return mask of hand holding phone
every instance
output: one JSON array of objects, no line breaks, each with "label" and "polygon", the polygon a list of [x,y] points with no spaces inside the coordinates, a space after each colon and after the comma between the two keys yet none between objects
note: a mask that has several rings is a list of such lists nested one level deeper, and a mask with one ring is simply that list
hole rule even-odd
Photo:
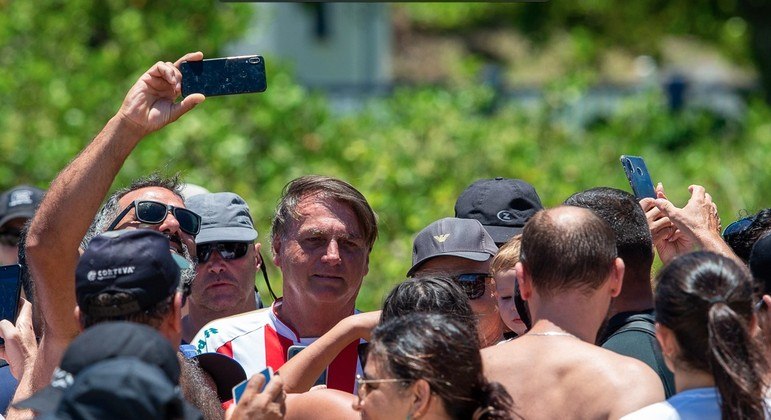
[{"label": "hand holding phone", "polygon": [[621,155],[620,160],[635,197],[639,200],[647,197],[655,199],[657,196],[651,178],[644,160],[642,157],[626,155]]},{"label": "hand holding phone", "polygon": [[267,87],[264,60],[262,56],[256,55],[209,59],[198,61],[187,61],[180,64],[180,70],[182,74],[182,97],[188,96],[193,93],[200,93],[207,97],[212,96],[259,92],[264,92]]},{"label": "hand holding phone", "polygon": [[[247,378],[235,386],[232,388],[234,404],[238,404],[242,397],[245,391],[250,380],[250,378]],[[263,376],[265,380],[263,385],[259,390],[260,393],[264,391],[265,388],[273,377],[273,370],[270,366],[258,373]]]},{"label": "hand holding phone", "polygon": [[[21,288],[21,267],[18,263],[10,265],[0,266],[0,319],[7,320],[15,324],[18,311]],[[0,337],[0,345],[4,345],[4,340]]]}]

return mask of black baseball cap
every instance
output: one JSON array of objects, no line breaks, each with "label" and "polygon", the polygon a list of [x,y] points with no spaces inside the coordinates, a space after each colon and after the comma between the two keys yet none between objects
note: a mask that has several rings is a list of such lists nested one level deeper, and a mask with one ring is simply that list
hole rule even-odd
[{"label": "black baseball cap", "polygon": [[761,294],[771,294],[771,235],[766,235],[756,242],[752,248],[749,260],[749,266],[756,283],[756,286]]},{"label": "black baseball cap", "polygon": [[[118,316],[130,314],[145,310],[173,295],[177,290],[180,280],[180,269],[188,268],[189,264],[186,260],[170,250],[169,238],[159,232],[147,229],[123,229],[116,231],[108,231],[95,237],[80,258],[76,270],[76,299],[81,311],[92,316]],[[120,305],[106,306],[95,305],[92,301],[95,296],[104,293],[126,293],[134,299]]]},{"label": "black baseball cap", "polygon": [[32,218],[44,195],[44,190],[32,186],[24,185],[20,185],[9,190],[0,195],[0,227],[11,220],[19,218],[28,219]]},{"label": "black baseball cap", "polygon": [[247,379],[246,373],[238,361],[224,354],[214,352],[198,353],[194,346],[189,344],[182,344],[179,347],[181,353],[187,358],[196,361],[201,369],[210,375],[216,386],[219,400],[223,403],[232,399],[232,388]]},{"label": "black baseball cap", "polygon": [[475,219],[479,221],[498,245],[506,242],[512,237],[522,232],[525,224],[534,214],[543,208],[540,198],[532,185],[520,179],[497,177],[493,179],[481,179],[474,182],[462,192],[455,204],[455,217],[467,219]]},{"label": "black baseball cap", "polygon": [[406,276],[412,276],[426,260],[439,256],[453,256],[476,261],[486,261],[496,255],[498,249],[493,240],[478,220],[471,219],[451,218],[443,218],[432,223],[418,233],[413,242],[413,251],[412,266]]},{"label": "black baseball cap", "polygon": [[15,404],[16,407],[32,409],[40,413],[53,412],[61,401],[64,391],[71,387],[80,373],[90,366],[102,361],[119,358],[132,357],[159,368],[172,384],[179,385],[180,369],[176,354],[170,342],[157,331],[149,326],[137,323],[120,321],[100,323],[88,328],[73,340],[65,352],[59,367],[55,371],[51,384],[37,392],[29,398]]}]

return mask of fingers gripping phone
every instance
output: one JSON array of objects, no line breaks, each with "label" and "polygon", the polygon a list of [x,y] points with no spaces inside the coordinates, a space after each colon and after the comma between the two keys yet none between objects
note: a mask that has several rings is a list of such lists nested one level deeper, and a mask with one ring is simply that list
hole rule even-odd
[{"label": "fingers gripping phone", "polygon": [[184,62],[179,66],[182,74],[182,97],[187,96],[193,93],[200,93],[206,96],[212,96],[259,92],[264,92],[267,87],[264,60],[260,55],[230,57]]},{"label": "fingers gripping phone", "polygon": [[648,197],[652,198],[656,198],[656,192],[645,162],[643,158],[636,156],[622,155],[620,158],[622,166],[632,189],[633,193],[638,200]]},{"label": "fingers gripping phone", "polygon": [[[18,263],[10,265],[0,266],[0,313],[1,319],[5,319],[15,323],[18,314],[21,286],[21,267]],[[0,337],[0,345],[4,345],[4,340]]]}]

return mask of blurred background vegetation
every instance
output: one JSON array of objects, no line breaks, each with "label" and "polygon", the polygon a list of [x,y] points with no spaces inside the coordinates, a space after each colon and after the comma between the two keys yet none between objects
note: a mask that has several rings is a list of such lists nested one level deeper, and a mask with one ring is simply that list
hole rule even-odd
[{"label": "blurred background vegetation", "polygon": [[[269,249],[268,233],[271,215],[282,188],[290,179],[313,172],[346,179],[364,193],[379,216],[381,230],[359,300],[362,310],[378,307],[385,292],[402,279],[410,264],[412,235],[432,221],[452,214],[456,196],[475,179],[498,176],[523,178],[535,186],[546,206],[556,205],[575,191],[602,185],[629,189],[617,158],[623,153],[645,156],[654,181],[662,181],[675,204],[685,204],[690,183],[703,184],[716,199],[725,225],[744,211],[754,212],[770,204],[771,110],[767,103],[767,43],[756,37],[768,33],[768,3],[757,0],[682,0],[624,3],[588,0],[525,4],[393,4],[398,49],[414,40],[440,37],[455,41],[455,53],[441,79],[395,88],[391,94],[372,99],[355,112],[337,114],[323,95],[297,85],[288,66],[267,57],[269,90],[264,94],[211,98],[176,123],[144,140],[126,163],[114,187],[157,169],[166,174],[181,171],[187,181],[215,191],[229,190],[239,193],[250,203],[264,249]],[[157,60],[173,61],[188,51],[202,50],[207,57],[221,56],[224,46],[244,33],[252,9],[243,4],[212,1],[154,2],[143,0],[41,0],[30,2],[0,0],[0,172],[0,189],[26,182],[44,188],[89,141],[115,112],[133,81]],[[675,35],[706,44],[736,65],[751,83],[742,92],[741,113],[728,117],[703,106],[672,110],[659,84],[643,84],[615,103],[613,112],[578,124],[568,116],[580,111],[584,95],[599,84],[613,82],[612,57],[648,56],[655,60],[666,60],[666,45]],[[504,69],[505,83],[537,86],[540,99],[534,103],[503,101],[495,88],[480,82],[479,74],[490,61]],[[501,49],[509,31],[515,31],[525,48]],[[269,264],[275,290],[280,290],[280,274]],[[263,283],[257,281],[263,296],[268,296]]]}]

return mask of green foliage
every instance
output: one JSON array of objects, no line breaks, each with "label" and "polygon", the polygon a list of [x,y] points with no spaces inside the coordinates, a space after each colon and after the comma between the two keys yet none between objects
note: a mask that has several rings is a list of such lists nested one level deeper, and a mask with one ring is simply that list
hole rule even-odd
[{"label": "green foliage", "polygon": [[[260,235],[264,256],[268,256],[270,219],[283,185],[299,175],[314,173],[336,176],[349,181],[366,195],[379,216],[381,230],[358,304],[363,310],[378,307],[385,292],[402,279],[410,265],[412,236],[437,218],[453,215],[454,200],[465,187],[478,178],[500,176],[523,178],[535,185],[546,205],[557,205],[574,191],[600,185],[628,188],[617,157],[623,153],[644,155],[655,179],[663,181],[674,203],[684,205],[691,182],[705,185],[718,202],[723,220],[731,221],[740,209],[758,210],[771,200],[771,180],[765,167],[771,158],[771,109],[759,102],[750,104],[745,122],[730,123],[695,109],[670,115],[659,92],[644,92],[624,100],[614,114],[581,128],[569,118],[581,109],[583,95],[593,79],[591,73],[579,70],[547,89],[543,103],[526,107],[515,103],[503,104],[485,87],[466,85],[454,90],[431,88],[400,89],[390,97],[373,100],[352,116],[334,116],[324,98],[298,86],[289,74],[268,57],[268,92],[260,94],[210,98],[179,121],[145,139],[126,162],[115,183],[115,188],[156,169],[169,174],[181,170],[186,180],[214,191],[231,190],[243,196],[250,204]],[[0,2],[0,59],[6,72],[0,75],[0,187],[4,189],[24,181],[43,187],[80,151],[114,113],[134,79],[157,60],[172,60],[193,49],[216,57],[222,44],[238,35],[248,18],[247,10],[234,3],[192,2],[185,7],[141,0]],[[278,272],[269,264],[275,290],[281,291]],[[267,289],[258,281],[263,297]]]}]

